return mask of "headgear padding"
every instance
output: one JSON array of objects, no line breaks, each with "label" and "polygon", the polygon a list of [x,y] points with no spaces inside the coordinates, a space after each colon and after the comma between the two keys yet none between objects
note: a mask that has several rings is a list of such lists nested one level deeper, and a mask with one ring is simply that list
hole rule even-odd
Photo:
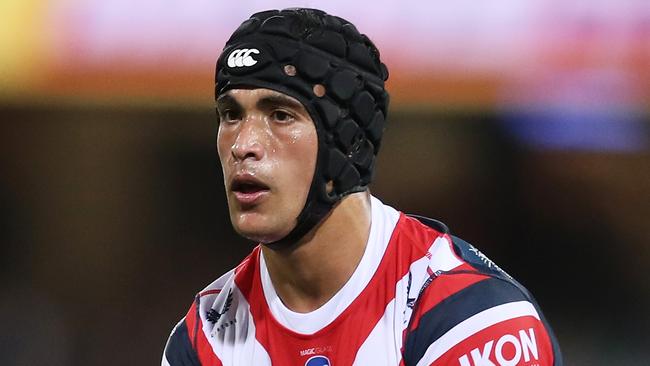
[{"label": "headgear padding", "polygon": [[389,97],[383,85],[388,76],[387,68],[380,60],[378,50],[366,35],[360,34],[351,22],[315,9],[292,8],[279,11],[273,10],[254,14],[237,29],[227,42],[217,63],[215,93],[216,97],[231,89],[257,87],[270,89],[292,96],[303,104],[315,123],[319,146],[315,171],[305,206],[297,219],[297,224],[290,234],[278,242],[269,244],[291,244],[297,241],[322,220],[343,197],[351,193],[365,190],[372,179],[376,158],[384,129]]}]

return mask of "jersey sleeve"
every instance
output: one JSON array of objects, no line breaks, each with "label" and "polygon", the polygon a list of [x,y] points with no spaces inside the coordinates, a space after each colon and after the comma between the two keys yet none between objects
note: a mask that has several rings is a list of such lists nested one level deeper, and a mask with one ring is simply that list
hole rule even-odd
[{"label": "jersey sleeve", "polygon": [[173,330],[164,349],[161,366],[199,366],[203,365],[218,366],[222,366],[222,362],[214,352],[203,330],[203,322],[199,314],[200,305],[202,296],[217,293],[221,290],[207,290],[197,295],[194,302],[191,306],[186,315]]},{"label": "jersey sleeve", "polygon": [[[415,309],[412,318],[412,325],[409,329],[405,340],[404,365],[420,365],[497,366],[560,366],[559,348],[534,299],[519,285],[506,279],[475,273],[439,275],[421,294],[422,305]],[[445,292],[448,296],[434,301],[426,298]],[[460,282],[465,282],[467,286],[454,292],[454,287]]]},{"label": "jersey sleeve", "polygon": [[188,329],[188,325],[185,316],[173,330],[164,349],[161,366],[200,366],[199,358],[193,346]]}]

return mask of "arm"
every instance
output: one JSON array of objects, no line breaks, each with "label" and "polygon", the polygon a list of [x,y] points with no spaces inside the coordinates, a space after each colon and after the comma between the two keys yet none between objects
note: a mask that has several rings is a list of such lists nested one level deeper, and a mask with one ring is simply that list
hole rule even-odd
[{"label": "arm", "polygon": [[188,329],[186,318],[183,318],[173,330],[165,347],[162,359],[161,366],[200,366],[199,358],[194,348],[193,348]]},{"label": "arm", "polygon": [[444,292],[449,288],[449,281],[458,281],[460,276],[485,276],[480,274],[463,273],[439,276],[422,294],[425,298],[421,299],[424,306],[418,308],[413,314],[413,326],[409,328],[405,341],[404,361],[406,365],[508,366],[561,366],[561,358],[555,337],[542,316],[538,306],[526,291],[505,279],[487,276],[437,302],[427,301],[427,297],[435,297],[434,293]]}]

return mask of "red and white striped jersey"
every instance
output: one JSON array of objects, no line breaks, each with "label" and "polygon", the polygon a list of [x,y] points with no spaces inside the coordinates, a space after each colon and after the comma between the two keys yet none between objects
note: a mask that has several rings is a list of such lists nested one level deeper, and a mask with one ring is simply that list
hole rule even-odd
[{"label": "red and white striped jersey", "polygon": [[274,289],[259,245],[238,267],[224,275],[198,294],[187,314],[173,330],[163,355],[162,366],[231,365],[297,365],[316,366],[363,365],[560,366],[561,358],[556,340],[532,296],[519,284],[471,245],[448,234],[445,226],[433,220],[408,216],[393,209],[373,197],[371,229],[366,249],[355,272],[339,292],[319,309],[309,313],[296,313],[284,306]]}]

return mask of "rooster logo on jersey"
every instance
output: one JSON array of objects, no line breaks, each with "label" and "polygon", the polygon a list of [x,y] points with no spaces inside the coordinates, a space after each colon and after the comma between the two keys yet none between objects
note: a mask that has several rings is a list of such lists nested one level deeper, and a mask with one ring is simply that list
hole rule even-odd
[{"label": "rooster logo on jersey", "polygon": [[230,289],[226,300],[221,312],[215,309],[210,309],[207,313],[207,320],[214,324],[226,313],[227,313],[231,306],[233,300],[232,289]]}]

